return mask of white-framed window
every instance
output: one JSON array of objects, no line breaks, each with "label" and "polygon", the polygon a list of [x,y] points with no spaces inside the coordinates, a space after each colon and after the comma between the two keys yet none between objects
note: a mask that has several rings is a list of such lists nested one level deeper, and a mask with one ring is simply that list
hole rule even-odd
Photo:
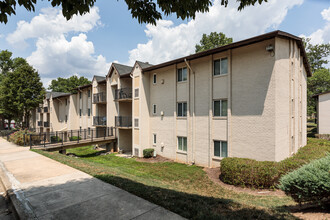
[{"label": "white-framed window", "polygon": [[153,145],[156,145],[157,143],[157,136],[154,132],[153,137]]},{"label": "white-framed window", "polygon": [[177,71],[177,81],[180,82],[187,81],[187,68],[185,67],[183,68],[179,68]]},{"label": "white-framed window", "polygon": [[224,141],[214,140],[214,156],[217,157],[228,157],[228,152],[227,141]]},{"label": "white-framed window", "polygon": [[218,117],[226,117],[227,115],[227,100],[223,99],[224,100],[214,100],[213,103],[213,116]]},{"label": "white-framed window", "polygon": [[139,120],[140,119],[136,118],[134,120],[134,126],[135,128],[139,128]]},{"label": "white-framed window", "polygon": [[187,137],[182,137],[178,136],[178,149],[179,151],[183,151],[187,152]]},{"label": "white-framed window", "polygon": [[228,58],[226,57],[224,58],[223,58],[216,60],[212,61],[214,62],[214,68],[213,75],[215,76],[220,75],[224,75],[228,74]]},{"label": "white-framed window", "polygon": [[88,108],[88,116],[92,115],[91,114],[91,110],[92,109]]},{"label": "white-framed window", "polygon": [[178,102],[177,105],[177,116],[180,117],[186,117],[187,115],[187,103],[185,102]]},{"label": "white-framed window", "polygon": [[153,104],[153,109],[152,110],[154,116],[157,112],[157,105],[155,104]]},{"label": "white-framed window", "polygon": [[155,72],[153,75],[153,84],[156,84],[157,82],[157,76]]}]

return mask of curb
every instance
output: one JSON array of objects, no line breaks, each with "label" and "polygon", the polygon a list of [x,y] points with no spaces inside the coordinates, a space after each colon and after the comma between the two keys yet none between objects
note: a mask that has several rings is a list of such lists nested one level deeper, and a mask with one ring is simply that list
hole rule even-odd
[{"label": "curb", "polygon": [[28,200],[25,199],[24,195],[19,188],[15,190],[15,185],[10,179],[11,173],[9,173],[2,162],[0,160],[0,181],[2,185],[3,185],[6,192],[6,196],[8,199],[10,203],[10,207],[11,207],[14,214],[17,219],[38,219],[31,209],[31,205],[29,204]]}]

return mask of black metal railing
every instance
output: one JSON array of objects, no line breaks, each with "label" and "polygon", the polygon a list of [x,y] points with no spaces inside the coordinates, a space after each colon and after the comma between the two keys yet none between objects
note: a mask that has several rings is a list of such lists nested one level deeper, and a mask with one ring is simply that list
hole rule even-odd
[{"label": "black metal railing", "polygon": [[106,101],[106,94],[104,92],[100,92],[100,93],[93,94],[93,103],[105,103]]},{"label": "black metal railing", "polygon": [[50,125],[48,121],[45,121],[44,123],[44,127],[49,127]]},{"label": "black metal railing", "polygon": [[48,113],[48,109],[49,111],[48,107],[44,107],[44,113]]},{"label": "black metal railing", "polygon": [[115,100],[119,100],[132,99],[132,88],[123,88],[121,89],[116,89],[115,92]]},{"label": "black metal railing", "polygon": [[130,116],[115,116],[115,126],[118,127],[124,127],[128,128],[132,127],[132,117]]},{"label": "black metal railing", "polygon": [[43,132],[35,134],[24,134],[24,140],[27,140],[24,143],[25,146],[30,146],[30,148],[37,147],[50,147],[49,145],[57,146],[72,143],[92,142],[96,140],[100,140],[105,139],[111,137],[116,137],[116,130],[112,127],[100,127],[102,128],[90,129],[85,129],[73,130],[63,131],[47,132]]},{"label": "black metal railing", "polygon": [[107,120],[106,121],[106,116],[94,116],[93,119],[93,125],[96,126],[106,126]]},{"label": "black metal railing", "polygon": [[43,121],[38,121],[38,126],[43,126]]}]

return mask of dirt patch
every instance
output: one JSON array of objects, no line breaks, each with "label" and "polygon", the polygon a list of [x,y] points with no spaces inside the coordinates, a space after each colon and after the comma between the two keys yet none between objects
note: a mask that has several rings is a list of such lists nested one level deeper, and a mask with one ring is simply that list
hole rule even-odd
[{"label": "dirt patch", "polygon": [[163,157],[159,155],[155,156],[157,157],[145,158],[136,158],[136,161],[141,162],[155,163],[162,162],[172,162],[174,161],[167,158]]},{"label": "dirt patch", "polygon": [[254,195],[281,196],[285,196],[285,194],[284,192],[280,190],[256,189],[247,188],[239,187],[227,184],[223,182],[219,179],[220,173],[220,169],[219,167],[217,168],[205,168],[203,169],[207,174],[210,179],[215,183],[220,185],[225,188],[231,190],[235,192],[241,192],[249,194]]},{"label": "dirt patch", "polygon": [[289,208],[293,215],[301,219],[312,220],[321,220],[330,219],[330,209],[329,205],[323,209],[320,207],[308,205],[303,205],[300,207],[298,206]]}]

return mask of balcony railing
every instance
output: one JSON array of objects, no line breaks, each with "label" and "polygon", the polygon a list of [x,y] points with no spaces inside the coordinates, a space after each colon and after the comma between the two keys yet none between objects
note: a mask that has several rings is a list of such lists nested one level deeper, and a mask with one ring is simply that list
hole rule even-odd
[{"label": "balcony railing", "polygon": [[116,89],[115,92],[115,100],[128,100],[132,99],[132,88],[123,88],[121,89]]},{"label": "balcony railing", "polygon": [[106,101],[106,94],[103,92],[99,93],[97,93],[93,95],[93,103],[105,103]]},{"label": "balcony railing", "polygon": [[48,113],[48,109],[49,111],[48,107],[44,107],[44,113]]},{"label": "balcony railing", "polygon": [[47,121],[44,122],[44,127],[49,127],[49,122]]},{"label": "balcony railing", "polygon": [[43,126],[43,121],[38,121],[38,126]]},{"label": "balcony railing", "polygon": [[115,116],[115,126],[118,127],[131,128],[132,126],[132,117],[130,116]]},{"label": "balcony railing", "polygon": [[106,121],[107,123],[106,116],[94,116],[93,119],[93,125],[96,126],[106,126]]}]

